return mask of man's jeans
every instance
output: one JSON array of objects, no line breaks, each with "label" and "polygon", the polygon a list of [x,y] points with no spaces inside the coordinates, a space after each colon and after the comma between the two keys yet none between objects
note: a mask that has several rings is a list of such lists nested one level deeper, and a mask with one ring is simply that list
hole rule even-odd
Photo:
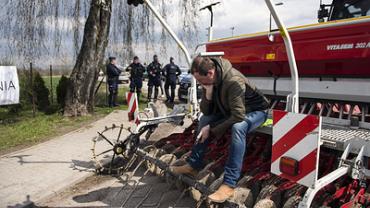
[{"label": "man's jeans", "polygon": [[[257,111],[246,114],[244,121],[236,123],[232,126],[232,140],[230,145],[229,156],[228,160],[225,165],[224,183],[231,187],[235,187],[240,176],[243,163],[244,156],[246,148],[246,135],[254,130],[264,123],[267,117],[266,113],[262,111]],[[193,146],[191,155],[187,159],[187,161],[194,169],[199,170],[203,168],[203,159],[205,152],[206,154],[208,144],[212,141],[213,138],[209,138],[203,143],[198,143]],[[198,133],[205,126],[209,124],[218,120],[223,119],[223,115],[210,115],[206,116],[201,116],[198,127]]]}]

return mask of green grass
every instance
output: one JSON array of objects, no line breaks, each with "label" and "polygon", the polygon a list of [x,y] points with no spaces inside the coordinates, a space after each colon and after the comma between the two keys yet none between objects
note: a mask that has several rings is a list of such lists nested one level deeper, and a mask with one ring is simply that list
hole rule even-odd
[{"label": "green grass", "polygon": [[[65,117],[59,113],[57,113],[50,115],[46,115],[41,112],[37,112],[35,117],[32,116],[32,111],[30,106],[23,106],[21,110],[17,113],[11,113],[7,107],[0,107],[0,154],[8,153],[15,150],[33,145],[47,140],[59,135],[62,135],[73,130],[77,129],[94,121],[110,113],[114,110],[127,110],[128,107],[124,95],[129,90],[127,85],[120,86],[118,99],[119,107],[113,109],[106,106],[106,98],[105,85],[103,84],[99,90],[96,97],[96,105],[94,114],[90,116],[71,118]],[[56,95],[55,93],[60,77],[53,77],[54,104],[56,101]],[[146,101],[146,95],[142,95],[140,101],[139,108],[142,110],[147,106]],[[50,81],[49,77],[44,77],[46,86],[50,89]]]},{"label": "green grass", "polygon": [[[51,80],[52,80],[53,102],[57,102],[56,88],[57,88],[59,81],[61,77],[62,76],[52,76]],[[43,77],[46,86],[49,90],[50,93],[51,91],[51,89],[50,76],[43,76],[42,79]],[[51,98],[51,94],[49,98],[50,100]]]},{"label": "green grass", "polygon": [[4,122],[0,126],[0,154],[8,152],[24,147],[30,146],[46,140],[79,128],[92,122],[108,114],[113,111],[113,109],[103,108],[96,108],[94,115],[84,117],[70,118],[65,117],[60,114],[44,115],[46,114],[38,112],[33,119],[31,110],[25,110],[17,115],[10,114],[2,108],[0,110],[0,121]]}]

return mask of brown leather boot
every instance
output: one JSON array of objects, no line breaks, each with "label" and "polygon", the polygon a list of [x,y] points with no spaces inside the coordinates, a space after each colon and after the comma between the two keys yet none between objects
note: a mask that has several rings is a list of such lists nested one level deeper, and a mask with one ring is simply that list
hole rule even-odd
[{"label": "brown leather boot", "polygon": [[231,187],[225,184],[222,184],[218,189],[217,191],[212,194],[208,196],[208,200],[212,202],[218,203],[222,203],[234,196],[234,188]]},{"label": "brown leather boot", "polygon": [[177,175],[184,174],[188,175],[195,176],[198,174],[198,171],[194,169],[188,164],[186,163],[185,165],[179,166],[170,166],[170,171]]}]

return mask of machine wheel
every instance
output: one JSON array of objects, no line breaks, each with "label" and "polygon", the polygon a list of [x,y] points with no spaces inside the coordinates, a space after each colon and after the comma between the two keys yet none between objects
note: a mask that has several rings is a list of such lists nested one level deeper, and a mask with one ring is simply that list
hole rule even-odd
[{"label": "machine wheel", "polygon": [[91,149],[92,153],[92,157],[95,163],[95,172],[98,174],[110,174],[117,175],[121,174],[123,169],[127,166],[127,158],[124,158],[123,153],[124,155],[124,145],[122,137],[123,132],[128,130],[121,125],[117,125],[114,124],[110,127],[105,127],[104,131],[98,132],[98,136],[93,139],[93,145]]}]

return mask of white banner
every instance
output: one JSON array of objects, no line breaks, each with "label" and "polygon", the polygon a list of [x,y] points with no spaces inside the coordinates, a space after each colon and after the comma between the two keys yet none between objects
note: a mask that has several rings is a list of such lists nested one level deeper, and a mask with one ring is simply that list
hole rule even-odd
[{"label": "white banner", "polygon": [[19,103],[19,83],[18,78],[17,71],[15,66],[0,66],[0,105],[4,105],[17,104]]}]

